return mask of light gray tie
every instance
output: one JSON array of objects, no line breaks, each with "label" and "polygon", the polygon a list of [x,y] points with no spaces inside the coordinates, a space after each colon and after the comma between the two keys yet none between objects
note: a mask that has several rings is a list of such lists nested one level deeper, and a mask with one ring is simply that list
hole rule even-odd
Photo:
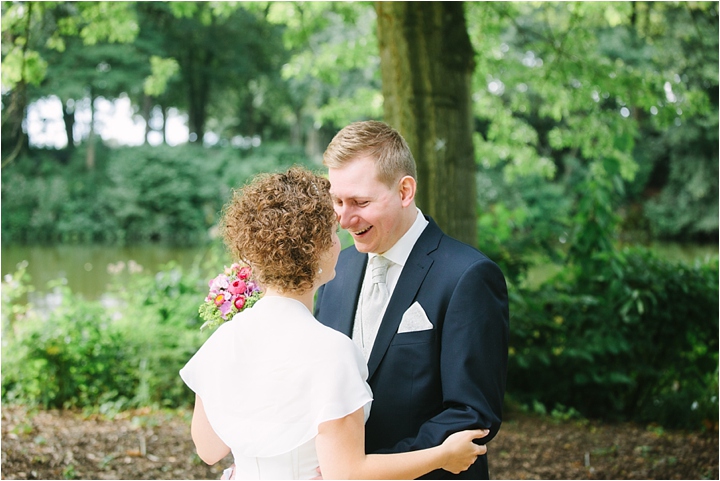
[{"label": "light gray tie", "polygon": [[386,258],[381,256],[376,256],[372,259],[371,284],[367,286],[363,295],[360,313],[360,319],[356,323],[356,327],[359,323],[360,332],[356,339],[358,341],[366,360],[368,359],[378,331],[384,309],[388,301],[389,296],[386,282],[388,266],[393,263]]}]

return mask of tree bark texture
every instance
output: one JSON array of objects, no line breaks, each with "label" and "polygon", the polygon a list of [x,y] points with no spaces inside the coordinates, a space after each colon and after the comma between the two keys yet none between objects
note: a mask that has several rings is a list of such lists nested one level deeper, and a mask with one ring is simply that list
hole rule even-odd
[{"label": "tree bark texture", "polygon": [[414,155],[418,169],[418,192],[416,197],[418,205],[425,213],[433,217],[446,233],[473,246],[476,244],[476,171],[472,139],[471,76],[474,69],[474,52],[468,36],[462,2],[376,2],[385,120],[403,135]]},{"label": "tree bark texture", "polygon": [[95,167],[95,101],[97,97],[95,90],[91,87],[89,92],[90,102],[90,128],[87,141],[86,162],[86,169],[92,171]]},{"label": "tree bark texture", "polygon": [[211,71],[210,67],[213,61],[214,57],[213,53],[208,50],[204,50],[200,47],[196,46],[193,52],[188,52],[187,60],[188,72],[186,79],[188,90],[188,120],[190,132],[196,134],[195,139],[190,142],[202,145],[205,131],[205,126],[207,115],[207,109],[210,97],[211,79]]}]

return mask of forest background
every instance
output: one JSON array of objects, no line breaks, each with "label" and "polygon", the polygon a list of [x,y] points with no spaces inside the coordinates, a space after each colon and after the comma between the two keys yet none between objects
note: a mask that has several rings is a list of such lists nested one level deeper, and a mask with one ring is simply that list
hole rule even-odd
[{"label": "forest background", "polygon": [[[451,234],[476,246],[503,267],[512,303],[507,405],[557,417],[631,421],[698,430],[718,428],[718,6],[717,2],[356,2],[2,2],[2,244],[7,245],[176,245],[202,248],[190,269],[173,262],[152,273],[125,259],[107,268],[105,301],[84,298],[59,279],[51,283],[59,303],[50,309],[37,299],[26,261],[4,277],[2,288],[2,402],[29,406],[79,408],[108,415],[137,407],[187,407],[193,399],[176,373],[207,336],[197,311],[207,292],[207,281],[232,262],[214,236],[218,213],[232,191],[255,173],[301,164],[322,172],[321,153],[334,134],[349,122],[368,118],[385,120],[401,131],[418,158],[421,208]],[[137,121],[144,126],[143,146],[124,146],[99,135],[94,110],[101,100],[129,100]],[[32,144],[28,135],[30,106],[49,99],[62,105],[65,143],[53,149]],[[712,255],[692,260],[670,259],[654,246],[666,241],[711,246]],[[188,142],[168,146],[172,115],[186,120]],[[91,115],[83,124],[81,107]]]}]

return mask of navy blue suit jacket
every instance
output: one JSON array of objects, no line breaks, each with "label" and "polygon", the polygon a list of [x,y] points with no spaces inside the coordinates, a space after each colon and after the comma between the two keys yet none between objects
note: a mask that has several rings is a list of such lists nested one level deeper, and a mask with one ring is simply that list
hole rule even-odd
[{"label": "navy blue suit jacket", "polygon": [[[500,428],[507,367],[509,316],[507,290],[504,277],[498,266],[479,251],[444,234],[433,220],[428,218],[429,222],[410,254],[390,299],[368,362],[370,384],[374,398],[370,416],[366,424],[366,449],[368,453],[404,452],[440,445],[449,434],[465,429],[488,428],[491,434],[479,441],[482,445],[493,438]],[[334,280],[322,287],[317,296],[315,314],[320,322],[351,337],[367,257],[352,246],[341,252]],[[403,313],[417,300],[435,328],[424,331],[397,333]],[[489,479],[487,456],[481,456],[471,468],[456,476],[442,469],[428,474],[426,478]]]}]

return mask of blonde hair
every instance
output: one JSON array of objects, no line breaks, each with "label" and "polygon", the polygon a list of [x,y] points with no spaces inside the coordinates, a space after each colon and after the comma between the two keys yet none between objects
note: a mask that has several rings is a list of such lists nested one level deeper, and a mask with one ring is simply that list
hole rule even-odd
[{"label": "blonde hair", "polygon": [[323,164],[329,168],[340,168],[359,157],[366,156],[374,160],[379,180],[389,186],[402,177],[410,176],[417,180],[417,174],[415,160],[404,138],[393,128],[382,122],[370,120],[357,122],[350,124],[338,132],[332,140],[323,155]]},{"label": "blonde hair", "polygon": [[329,192],[329,181],[303,168],[293,167],[284,173],[260,174],[242,188],[234,191],[232,199],[222,210],[221,230],[226,245],[236,259],[246,262],[253,268],[255,276],[261,284],[271,286],[283,292],[305,292],[311,288],[318,273],[321,256],[333,245],[332,233],[337,221]]}]

